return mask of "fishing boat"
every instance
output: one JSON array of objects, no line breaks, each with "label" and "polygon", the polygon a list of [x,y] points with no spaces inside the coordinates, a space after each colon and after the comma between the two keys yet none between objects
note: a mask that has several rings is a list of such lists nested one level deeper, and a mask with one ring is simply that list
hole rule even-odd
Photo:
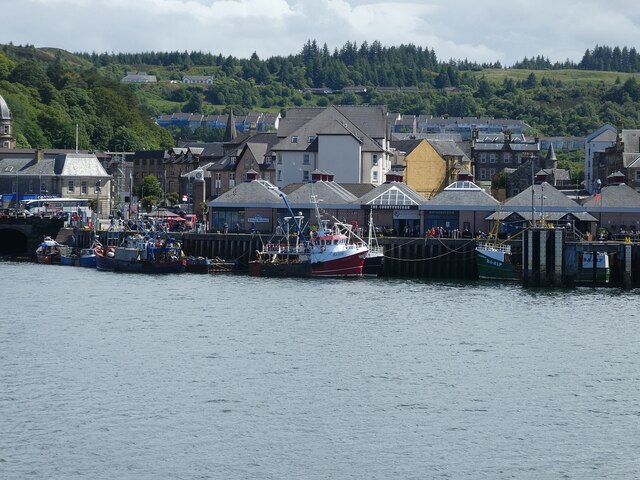
[{"label": "fishing boat", "polygon": [[61,249],[63,246],[49,236],[45,236],[42,243],[38,247],[36,250],[36,254],[37,262],[40,263],[47,264],[60,263]]},{"label": "fishing boat", "polygon": [[475,249],[476,255],[476,262],[478,273],[480,279],[507,280],[511,281],[520,279],[521,270],[521,266],[516,263],[516,259],[514,255],[511,251],[511,246],[507,241],[498,239],[499,225],[499,221],[496,221],[486,240],[478,242]]},{"label": "fishing boat", "polygon": [[80,248],[64,245],[60,246],[60,261],[61,265],[86,267],[89,268],[95,268],[96,264],[95,243],[91,246],[86,248]]},{"label": "fishing boat", "polygon": [[375,227],[373,221],[372,211],[370,211],[368,240],[366,241],[353,232],[353,226],[340,222],[334,218],[334,225],[340,226],[342,228],[346,235],[354,237],[366,245],[368,249],[363,266],[363,276],[377,277],[382,271],[384,260],[384,251],[383,247],[379,245],[375,231]]},{"label": "fishing boat", "polygon": [[258,251],[256,259],[249,263],[249,273],[253,276],[301,277],[311,276],[316,277],[339,277],[362,276],[364,263],[368,250],[367,245],[352,235],[351,229],[345,231],[337,224],[330,227],[328,219],[322,219],[318,206],[317,200],[313,199],[318,221],[318,228],[311,233],[311,238],[307,240],[301,227],[302,217],[293,214],[285,196],[280,193],[291,215],[284,220],[294,220],[296,233],[294,243],[289,242],[291,237],[288,230],[284,241],[267,243],[262,250]]},{"label": "fishing boat", "polygon": [[118,246],[97,244],[95,250],[97,270],[138,273],[181,273],[185,271],[186,265],[186,259],[182,250],[180,243],[168,237],[163,239],[143,235],[126,236],[124,243]]}]

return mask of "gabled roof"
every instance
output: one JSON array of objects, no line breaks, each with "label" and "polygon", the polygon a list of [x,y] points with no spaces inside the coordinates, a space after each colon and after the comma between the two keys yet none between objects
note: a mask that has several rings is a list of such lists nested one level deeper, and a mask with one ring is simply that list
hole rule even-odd
[{"label": "gabled roof", "polygon": [[[309,139],[315,139],[319,135],[347,135],[353,137],[356,141],[361,142],[363,151],[376,152],[382,151],[382,146],[348,118],[336,107],[330,106],[291,132],[288,136],[283,138],[279,128],[278,136],[282,140],[273,147],[273,150],[296,151],[310,151],[314,145]],[[292,142],[292,137],[297,137],[297,143]]]},{"label": "gabled roof", "polygon": [[288,195],[288,201],[291,205],[295,205],[298,207],[309,206],[313,204],[313,195],[317,199],[321,208],[336,207],[355,202],[357,198],[339,184],[334,182],[316,181],[318,182],[306,183]]},{"label": "gabled roof", "polygon": [[595,142],[615,142],[617,133],[617,129],[609,124],[605,124],[599,128],[594,132],[587,136],[585,140],[586,143]]},{"label": "gabled roof", "polygon": [[640,153],[640,130],[622,130],[621,137],[622,141],[624,145],[624,153]]},{"label": "gabled roof", "polygon": [[422,209],[430,209],[437,206],[444,206],[458,210],[466,210],[471,208],[475,210],[494,210],[500,202],[490,195],[484,190],[472,182],[468,181],[456,181],[437,194],[423,205]]},{"label": "gabled roof", "polygon": [[363,205],[384,205],[407,206],[418,206],[426,202],[425,198],[410,187],[403,183],[397,182],[389,182],[381,185],[359,198],[358,202]]},{"label": "gabled roof", "polygon": [[465,156],[465,152],[460,149],[458,145],[455,141],[447,140],[428,140],[429,144],[436,150],[441,157],[459,157],[463,158]]},{"label": "gabled roof", "polygon": [[547,182],[540,184],[534,184],[508,200],[503,205],[504,211],[512,211],[525,212],[532,209],[532,188],[533,190],[533,206],[537,212],[543,208],[547,211],[568,211],[579,210],[580,205]]},{"label": "gabled roof", "polygon": [[207,205],[214,208],[219,207],[236,207],[243,208],[247,206],[279,208],[283,203],[280,190],[268,182],[263,180],[252,180],[254,181],[240,183],[230,190],[221,195],[215,199],[207,202]]},{"label": "gabled roof", "polygon": [[596,194],[582,201],[582,205],[590,211],[595,212],[599,209],[603,208],[630,209],[636,209],[640,208],[640,194],[631,187],[625,184],[611,185],[603,187],[597,201]]},{"label": "gabled roof", "polygon": [[404,154],[409,154],[424,141],[421,139],[405,139],[403,140],[392,140],[389,146],[394,149],[406,153]]}]

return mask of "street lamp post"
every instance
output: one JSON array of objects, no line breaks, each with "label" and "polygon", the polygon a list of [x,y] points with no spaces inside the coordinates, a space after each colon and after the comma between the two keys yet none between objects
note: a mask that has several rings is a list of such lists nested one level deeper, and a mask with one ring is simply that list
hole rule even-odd
[{"label": "street lamp post", "polygon": [[95,185],[96,199],[96,225],[99,220],[100,208],[100,206],[99,196],[101,189],[101,181],[97,180]]}]

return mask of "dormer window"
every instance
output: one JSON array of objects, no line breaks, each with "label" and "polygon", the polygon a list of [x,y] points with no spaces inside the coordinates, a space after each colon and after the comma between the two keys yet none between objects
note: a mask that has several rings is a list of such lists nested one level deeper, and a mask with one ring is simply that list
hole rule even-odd
[{"label": "dormer window", "polygon": [[308,143],[312,143],[314,141],[316,137],[314,136],[308,136]]},{"label": "dormer window", "polygon": [[291,139],[291,143],[293,144],[297,144],[298,142],[298,136],[292,136]]}]

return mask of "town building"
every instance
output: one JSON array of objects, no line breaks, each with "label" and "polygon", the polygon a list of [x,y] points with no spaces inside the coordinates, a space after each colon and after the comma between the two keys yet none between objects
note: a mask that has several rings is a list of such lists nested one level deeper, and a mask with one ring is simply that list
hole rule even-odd
[{"label": "town building", "polygon": [[321,170],[334,172],[337,182],[382,184],[386,173],[391,169],[389,146],[389,137],[386,126],[386,112],[383,106],[332,106],[325,108],[310,108],[288,109],[277,130],[279,141],[272,149],[276,157],[276,175],[275,184],[281,188],[291,183],[311,181],[311,171]]},{"label": "town building", "polygon": [[0,191],[2,208],[19,208],[24,201],[45,198],[59,197],[85,199],[96,199],[99,204],[98,210],[102,216],[107,216],[112,211],[111,194],[111,176],[106,172],[95,153],[60,150],[24,149],[0,149]]},{"label": "town building", "polygon": [[427,199],[432,197],[443,189],[458,177],[459,172],[463,169],[468,170],[472,167],[469,159],[454,140],[440,140],[414,139],[409,138],[404,140],[391,140],[390,146],[395,155],[395,161],[392,169],[402,172],[405,183]]},{"label": "town building", "polygon": [[621,172],[625,178],[625,182],[633,188],[640,191],[640,130],[632,130],[624,129],[616,134],[615,143],[602,151],[594,152],[593,157],[593,172],[594,176],[593,191],[596,192],[598,188],[607,184],[607,179],[612,173]]},{"label": "town building", "polygon": [[594,132],[587,136],[585,140],[584,187],[589,194],[593,194],[596,187],[596,181],[599,177],[598,170],[594,163],[594,154],[597,152],[603,152],[606,148],[610,147],[616,143],[617,133],[617,129],[609,124],[605,124]]},{"label": "town building", "polygon": [[516,169],[529,160],[537,161],[540,154],[540,145],[538,137],[530,139],[521,134],[515,134],[508,132],[503,134],[483,135],[476,131],[472,139],[471,148],[471,157],[473,168],[472,172],[479,185],[490,183],[495,175],[499,173],[505,168]]},{"label": "town building", "polygon": [[463,140],[471,140],[475,131],[481,132],[481,136],[488,135],[493,135],[508,131],[515,135],[522,135],[532,127],[520,120],[506,119],[497,119],[489,117],[436,117],[424,115],[419,115],[416,123],[417,133],[422,133],[459,134]]}]

